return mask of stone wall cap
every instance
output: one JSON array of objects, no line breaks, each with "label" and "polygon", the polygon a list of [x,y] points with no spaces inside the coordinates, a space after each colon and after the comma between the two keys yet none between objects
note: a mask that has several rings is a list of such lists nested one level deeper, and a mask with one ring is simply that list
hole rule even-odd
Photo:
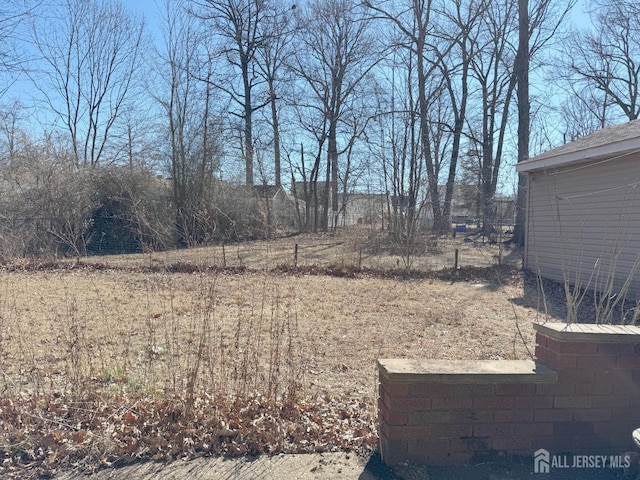
[{"label": "stone wall cap", "polygon": [[599,343],[640,343],[640,327],[631,325],[584,324],[578,323],[558,323],[533,324],[534,330],[549,337],[559,341],[585,341]]},{"label": "stone wall cap", "polygon": [[557,381],[557,374],[548,367],[531,360],[447,360],[425,359],[378,359],[378,371],[391,382],[431,382],[454,383],[544,383]]}]

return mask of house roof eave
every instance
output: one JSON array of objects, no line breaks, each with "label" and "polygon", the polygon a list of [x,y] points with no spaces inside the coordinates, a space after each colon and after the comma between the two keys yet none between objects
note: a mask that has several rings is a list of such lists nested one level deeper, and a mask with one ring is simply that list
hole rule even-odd
[{"label": "house roof eave", "polygon": [[622,156],[640,150],[640,120],[635,120],[607,127],[529,159],[516,165],[516,171],[523,173],[538,170],[551,169],[572,164]]},{"label": "house roof eave", "polygon": [[516,165],[516,171],[520,173],[524,173],[537,170],[550,169],[571,164],[611,157],[621,156],[630,153],[640,151],[640,138],[635,138],[618,142],[566,153],[559,152],[557,155],[541,155],[520,163]]}]

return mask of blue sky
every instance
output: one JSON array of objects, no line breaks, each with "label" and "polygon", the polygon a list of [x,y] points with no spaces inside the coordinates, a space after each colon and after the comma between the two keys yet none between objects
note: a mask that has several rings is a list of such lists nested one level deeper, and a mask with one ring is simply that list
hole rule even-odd
[{"label": "blue sky", "polygon": [[125,6],[133,11],[144,14],[151,22],[151,17],[155,16],[158,10],[157,4],[155,0],[129,0],[124,2]]},{"label": "blue sky", "polygon": [[[160,13],[164,8],[164,4],[165,0],[122,0],[126,7],[135,12],[144,15],[147,21],[149,27],[157,33],[159,33]],[[571,19],[575,26],[579,26],[590,21],[586,9],[590,0],[578,0],[571,14]]]},{"label": "blue sky", "polygon": [[160,12],[164,9],[164,0],[157,1],[155,0],[122,0],[125,7],[138,14],[144,15],[145,18],[150,31],[159,34],[159,25],[161,21],[161,16]]}]

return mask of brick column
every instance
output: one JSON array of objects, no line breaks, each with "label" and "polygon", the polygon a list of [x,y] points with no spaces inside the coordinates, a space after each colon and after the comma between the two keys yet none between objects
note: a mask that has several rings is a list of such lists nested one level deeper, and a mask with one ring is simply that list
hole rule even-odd
[{"label": "brick column", "polygon": [[631,431],[640,425],[640,328],[633,326],[549,323],[533,325],[536,332],[536,358],[557,372],[558,384],[539,386],[537,393],[552,399],[552,408],[536,411],[537,419],[553,418],[553,435],[546,437],[537,437],[535,447],[588,454],[615,454],[634,448],[631,442]]}]

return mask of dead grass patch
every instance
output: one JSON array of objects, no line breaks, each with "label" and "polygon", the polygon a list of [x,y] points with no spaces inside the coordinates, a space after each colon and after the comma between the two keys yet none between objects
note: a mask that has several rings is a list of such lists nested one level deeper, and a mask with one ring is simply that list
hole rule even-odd
[{"label": "dead grass patch", "polygon": [[[478,267],[430,272],[337,263],[314,265],[278,263],[269,268],[217,264],[180,259],[170,264],[121,258],[76,266],[67,263],[11,267],[0,273],[0,419],[0,452],[3,456],[2,474],[49,473],[72,466],[88,469],[143,458],[170,458],[208,454],[240,455],[247,453],[304,452],[343,449],[371,448],[376,439],[376,358],[501,359],[526,358],[533,343],[532,323],[542,318],[530,302],[518,301],[523,295],[523,279],[517,270]],[[515,321],[522,327],[525,342],[516,334]]]}]

